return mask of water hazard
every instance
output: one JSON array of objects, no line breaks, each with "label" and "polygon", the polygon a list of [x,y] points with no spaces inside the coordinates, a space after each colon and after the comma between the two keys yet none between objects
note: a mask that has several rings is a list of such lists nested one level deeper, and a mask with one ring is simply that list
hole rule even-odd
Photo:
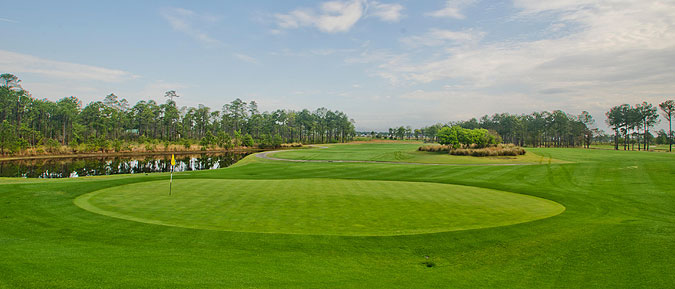
[{"label": "water hazard", "polygon": [[[160,172],[166,172],[170,171],[171,154],[167,155],[125,156],[108,156],[69,158],[36,159],[22,160],[0,161],[0,177],[48,178],[62,178],[86,176],[121,174],[130,174]],[[176,160],[175,171],[191,171],[223,168],[232,165],[252,152],[226,152],[221,153],[184,154],[174,156]]]}]

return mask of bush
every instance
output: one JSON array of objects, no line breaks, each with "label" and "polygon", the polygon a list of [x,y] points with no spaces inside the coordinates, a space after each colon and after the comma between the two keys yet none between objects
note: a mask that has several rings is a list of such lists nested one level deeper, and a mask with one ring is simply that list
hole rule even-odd
[{"label": "bush", "polygon": [[122,151],[122,141],[118,140],[114,140],[112,145],[115,152],[119,152]]},{"label": "bush", "polygon": [[425,145],[418,148],[419,151],[436,152],[444,152],[448,153],[452,155],[467,156],[483,157],[490,156],[514,156],[523,155],[527,152],[523,148],[517,147],[513,145],[501,145],[483,148],[481,148],[477,145],[473,145],[466,148],[456,148],[452,146],[448,145]]},{"label": "bush", "polygon": [[48,152],[52,153],[57,152],[61,145],[57,140],[53,139],[49,138],[51,139],[47,139],[45,143],[45,146]]},{"label": "bush", "polygon": [[254,146],[254,142],[252,136],[249,134],[247,134],[243,137],[241,145],[247,147],[252,147]]},{"label": "bush", "polygon": [[200,145],[203,147],[209,148],[212,145],[216,143],[216,138],[211,131],[207,131],[207,132],[204,137],[200,140]]},{"label": "bush", "polygon": [[72,152],[75,153],[78,151],[78,147],[79,145],[77,141],[71,141],[69,144],[69,146]]},{"label": "bush", "polygon": [[151,152],[155,150],[155,145],[151,143],[146,143],[145,146],[145,150]]},{"label": "bush", "polygon": [[229,134],[226,133],[222,131],[218,133],[217,138],[219,146],[223,148],[228,149],[232,147],[232,140]]},{"label": "bush", "polygon": [[280,145],[282,146],[280,147],[287,148],[296,148],[301,147],[304,145],[301,143],[285,143]]},{"label": "bush", "polygon": [[258,147],[262,149],[272,149],[281,147],[282,145],[283,140],[282,140],[281,136],[277,135],[271,136],[268,134],[264,134],[260,140],[258,142]]},{"label": "bush", "polygon": [[443,127],[437,134],[440,144],[445,145],[449,145],[454,148],[467,147],[474,145],[480,148],[484,148],[496,145],[501,142],[501,138],[495,132],[491,132],[485,129],[466,129],[459,126],[455,126],[451,127]]}]

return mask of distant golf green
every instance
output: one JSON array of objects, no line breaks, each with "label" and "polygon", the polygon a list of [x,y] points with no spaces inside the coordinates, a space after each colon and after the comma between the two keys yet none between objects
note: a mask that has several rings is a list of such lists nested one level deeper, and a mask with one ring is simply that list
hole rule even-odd
[{"label": "distant golf green", "polygon": [[176,181],[173,195],[167,196],[165,181],[145,182],[108,188],[80,196],[74,201],[79,206],[94,212],[114,217],[147,223],[194,228],[246,232],[328,235],[395,235],[429,233],[500,226],[524,222],[552,216],[562,212],[564,207],[554,202],[529,196],[481,188],[443,184],[403,182],[321,179],[271,180],[214,180],[195,179]]},{"label": "distant golf green", "polygon": [[414,163],[447,164],[536,164],[563,163],[559,160],[531,153],[519,156],[485,157],[461,156],[456,156],[440,152],[437,153],[420,151],[416,150],[424,143],[375,143],[343,144],[336,144],[324,145],[307,149],[284,151],[270,154],[271,157],[283,159],[308,160],[334,160],[390,162]]}]

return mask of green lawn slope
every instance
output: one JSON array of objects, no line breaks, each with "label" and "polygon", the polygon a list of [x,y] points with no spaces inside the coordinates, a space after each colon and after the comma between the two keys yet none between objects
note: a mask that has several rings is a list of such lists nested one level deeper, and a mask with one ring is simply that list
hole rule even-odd
[{"label": "green lawn slope", "polygon": [[[81,196],[97,191],[110,193],[96,205],[114,213],[136,205],[132,214],[137,217],[166,221],[170,211],[178,215],[187,213],[177,207],[162,214],[147,214],[146,210],[163,210],[168,204],[157,201],[157,206],[150,204],[148,196],[136,201],[119,197],[117,193],[139,199],[125,188],[156,188],[156,193],[163,194],[160,181],[167,185],[168,174],[133,175],[56,180],[0,180],[0,288],[325,288],[672,288],[675,280],[672,270],[675,266],[675,155],[665,153],[570,149],[529,149],[528,154],[567,162],[517,166],[443,166],[367,163],[301,163],[267,160],[249,156],[238,165],[224,169],[174,174],[176,185],[185,182],[199,191],[197,183],[229,185],[236,182],[277,180],[276,186],[298,182],[311,186],[312,181],[375,181],[417,183],[426,185],[451,184],[512,193],[553,201],[565,207],[564,213],[542,219],[497,227],[395,236],[355,236],[302,234],[310,231],[280,234],[197,229],[140,222],[101,214],[83,209],[74,203]],[[280,211],[268,214],[293,218],[294,211],[283,204],[282,200],[300,201],[303,194],[274,201]],[[242,209],[236,214],[251,226],[270,228],[268,217],[259,224]],[[345,214],[365,218],[346,207],[332,216]],[[411,228],[425,222],[400,220]],[[189,206],[187,210],[196,214],[204,213]],[[195,214],[191,223],[205,219]],[[258,195],[258,199],[262,202],[271,198]],[[438,199],[443,194],[430,189]],[[225,191],[218,188],[208,194]],[[285,228],[303,228],[302,224]],[[384,143],[380,150],[389,151]]]},{"label": "green lawn slope", "polygon": [[372,143],[344,144],[334,144],[318,146],[308,149],[284,151],[272,153],[268,156],[283,159],[306,160],[328,160],[335,161],[339,160],[356,161],[391,162],[416,163],[441,164],[458,164],[462,165],[485,164],[534,164],[561,163],[558,160],[531,153],[519,156],[486,157],[456,156],[440,152],[439,153],[419,151],[417,150],[424,143],[385,143]]}]

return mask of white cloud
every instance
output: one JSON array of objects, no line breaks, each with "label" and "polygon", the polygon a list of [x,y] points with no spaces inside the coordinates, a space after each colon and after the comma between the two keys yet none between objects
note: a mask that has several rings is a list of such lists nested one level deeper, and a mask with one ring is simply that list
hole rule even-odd
[{"label": "white cloud", "polygon": [[464,19],[465,15],[460,11],[464,8],[474,3],[476,0],[449,0],[445,2],[445,5],[442,9],[428,13],[427,14],[428,16],[437,17],[443,17],[459,19]]},{"label": "white cloud", "polygon": [[[396,4],[387,4],[374,1],[369,3],[365,0],[352,0],[350,1],[333,1],[323,2],[318,9],[299,8],[285,14],[281,13],[275,14],[274,17],[279,28],[286,29],[294,29],[304,27],[314,27],[323,32],[331,33],[344,32],[348,31],[360,20],[366,15],[367,6],[371,8],[370,15],[386,22],[398,22],[402,17],[403,6]],[[278,34],[280,30],[273,30],[273,34]]]},{"label": "white cloud", "polygon": [[197,27],[201,25],[214,23],[218,21],[217,17],[207,14],[202,14],[183,8],[164,8],[160,13],[173,29],[189,36],[208,46],[223,46],[222,42],[212,37],[201,28]]},{"label": "white cloud", "polygon": [[[526,41],[515,41],[509,40],[466,47],[449,48],[445,45],[437,51],[442,57],[430,58],[392,65],[385,62],[380,64],[385,72],[396,74],[398,78],[423,83],[447,79],[462,79],[477,88],[507,83],[515,83],[538,87],[587,85],[591,83],[598,85],[612,85],[613,81],[624,80],[634,82],[675,75],[673,68],[675,61],[675,36],[675,4],[656,1],[617,5],[602,3],[586,8],[575,9],[580,1],[569,1],[569,5],[559,7],[559,21],[580,26],[580,30],[561,37]],[[427,34],[401,40],[409,42],[417,41],[426,45],[443,44],[442,40],[461,41],[471,41],[476,34],[441,30],[432,30]],[[538,1],[531,7],[521,0],[518,4],[525,11],[543,11]]]},{"label": "white cloud", "polygon": [[369,15],[376,17],[383,21],[388,22],[398,22],[403,16],[402,12],[404,8],[401,4],[392,4],[382,3],[375,1],[369,2]]},{"label": "white cloud", "polygon": [[434,28],[429,30],[426,34],[418,36],[411,36],[400,39],[401,42],[411,47],[426,46],[438,46],[450,44],[460,44],[462,45],[475,44],[484,37],[485,33],[481,31],[468,30],[464,31],[454,31]]},{"label": "white cloud", "polygon": [[[586,109],[601,119],[608,108],[621,103],[660,102],[675,90],[675,9],[675,2],[661,1],[562,1],[550,2],[519,0],[514,4],[522,11],[518,16],[520,22],[540,22],[543,16],[555,26],[541,29],[558,29],[557,33],[538,39],[513,38],[500,41],[474,41],[466,31],[431,30],[424,34],[401,39],[402,44],[415,44],[422,49],[403,53],[390,53],[370,63],[375,71],[371,73],[411,91],[399,94],[399,99],[412,101],[427,100],[434,102],[436,107],[462,106],[462,110],[437,111],[431,107],[427,107],[429,117],[467,113],[473,116],[504,111],[523,113],[538,110],[563,109],[575,113]],[[452,45],[463,41],[472,45]],[[452,83],[445,89],[434,89]],[[482,105],[470,105],[476,101]]]},{"label": "white cloud", "polygon": [[5,18],[0,18],[0,22],[16,23],[18,23],[17,21]]},{"label": "white cloud", "polygon": [[552,11],[558,12],[563,11],[572,11],[591,7],[601,2],[613,2],[617,4],[621,4],[621,2],[615,1],[581,0],[564,0],[550,1],[528,0],[514,0],[514,6],[523,9],[522,12],[524,14],[541,13],[541,12]]},{"label": "white cloud", "polygon": [[349,31],[363,15],[364,11],[364,0],[353,0],[355,1],[345,2],[332,1],[322,3],[320,10],[318,14],[313,10],[303,8],[294,10],[287,14],[276,14],[277,24],[282,28],[290,29],[308,26],[314,26],[321,31],[331,33]]},{"label": "white cloud", "polygon": [[245,54],[239,53],[234,53],[233,56],[242,61],[247,62],[253,64],[260,64],[259,60],[256,58]]},{"label": "white cloud", "polygon": [[47,77],[59,79],[84,80],[91,80],[109,82],[119,82],[131,79],[138,78],[138,76],[126,71],[73,63],[46,59],[37,57],[30,55],[0,50],[0,68],[4,71],[19,75],[23,73],[31,73],[41,75]]}]

